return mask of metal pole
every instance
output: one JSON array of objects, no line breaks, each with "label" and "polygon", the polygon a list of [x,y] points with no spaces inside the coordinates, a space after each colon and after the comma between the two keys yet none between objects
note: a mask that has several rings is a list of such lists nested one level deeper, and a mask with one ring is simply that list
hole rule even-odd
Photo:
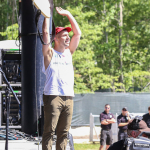
[{"label": "metal pole", "polygon": [[5,95],[6,93],[6,110],[7,114],[6,121],[6,137],[5,150],[8,150],[8,137],[9,123],[9,113],[10,101],[10,97],[9,90],[6,86]]},{"label": "metal pole", "polygon": [[[42,50],[42,46],[41,42],[39,38],[36,34],[28,35],[30,33],[37,33],[37,30],[35,24],[35,14],[32,3],[32,0],[22,0],[21,9],[22,7],[21,14],[22,14],[21,19],[22,49],[22,58],[21,62],[22,72],[22,124],[22,131],[28,134],[32,134],[36,132],[37,130],[37,112],[39,117],[40,116],[41,102],[43,101],[42,96],[43,98],[43,90],[45,81],[45,77],[43,73],[42,74],[43,59]],[[39,20],[39,25],[40,33],[42,30],[42,24],[44,17],[41,16]]]}]

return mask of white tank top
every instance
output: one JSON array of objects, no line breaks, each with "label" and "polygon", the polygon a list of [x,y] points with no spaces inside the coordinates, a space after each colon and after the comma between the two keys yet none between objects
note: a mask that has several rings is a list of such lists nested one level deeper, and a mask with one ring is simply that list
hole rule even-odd
[{"label": "white tank top", "polygon": [[57,51],[53,49],[53,55],[50,63],[46,70],[45,69],[44,62],[43,64],[43,68],[42,70],[46,76],[46,80],[44,90],[44,95],[51,95],[68,96],[74,96],[74,88],[73,90],[74,84],[74,73],[72,61],[72,56],[69,49],[67,49],[62,53]]}]

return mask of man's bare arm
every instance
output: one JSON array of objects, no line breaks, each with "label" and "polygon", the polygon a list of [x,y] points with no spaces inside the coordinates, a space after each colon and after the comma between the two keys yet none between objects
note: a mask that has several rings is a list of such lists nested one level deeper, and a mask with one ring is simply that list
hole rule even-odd
[{"label": "man's bare arm", "polygon": [[110,119],[107,119],[107,122],[111,124],[116,122],[114,118]]},{"label": "man's bare arm", "polygon": [[78,24],[75,19],[70,12],[59,7],[56,8],[56,9],[59,14],[65,16],[67,16],[71,24],[72,29],[73,33],[74,33],[70,43],[69,48],[72,55],[78,46],[80,39],[81,35],[81,31],[78,25]]},{"label": "man's bare arm", "polygon": [[[43,35],[43,39],[44,43],[49,43],[50,42],[49,29],[49,18],[44,18],[42,29]],[[43,50],[42,48],[43,52],[43,55],[47,54],[48,49],[49,45],[50,44],[46,45],[43,45]]]},{"label": "man's bare arm", "polygon": [[128,125],[130,123],[128,122],[124,123],[119,123],[118,125],[119,127]]},{"label": "man's bare arm", "polygon": [[52,51],[50,45],[50,44],[47,43],[50,43],[49,26],[49,19],[48,18],[44,18],[43,27],[42,25],[43,39],[44,43],[45,43],[49,45],[43,45],[42,52],[43,52],[44,60],[45,69],[47,69],[48,66],[51,60],[52,55]]},{"label": "man's bare arm", "polygon": [[70,12],[67,17],[68,17],[69,21],[70,21],[73,32],[74,33],[70,43],[69,48],[71,52],[71,54],[73,54],[78,46],[80,39],[81,35],[81,31],[76,21]]},{"label": "man's bare arm", "polygon": [[127,117],[128,121],[131,121],[131,119],[129,115],[129,112],[127,112]]},{"label": "man's bare arm", "polygon": [[106,119],[102,121],[101,122],[102,125],[106,125],[111,124],[107,122]]}]

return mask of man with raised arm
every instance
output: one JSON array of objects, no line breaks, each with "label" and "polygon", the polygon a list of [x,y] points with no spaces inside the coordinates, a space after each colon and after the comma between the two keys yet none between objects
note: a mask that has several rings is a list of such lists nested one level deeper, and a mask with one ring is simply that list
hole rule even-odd
[{"label": "man with raised arm", "polygon": [[107,150],[112,143],[112,132],[111,127],[113,122],[114,123],[116,122],[113,114],[111,113],[110,112],[110,105],[108,104],[106,104],[105,107],[104,113],[103,111],[100,115],[101,131],[100,142],[100,146],[99,150],[103,150],[103,148],[106,142],[106,150]]},{"label": "man with raised arm", "polygon": [[[60,15],[68,17],[72,28],[68,27],[64,28],[65,27],[57,27],[55,36],[54,41],[54,49],[49,45],[43,45],[43,50],[42,48],[44,59],[44,66],[43,71],[46,76],[46,80],[45,84],[43,97],[44,105],[44,128],[42,140],[42,150],[52,150],[52,138],[56,130],[57,135],[56,150],[66,150],[67,140],[67,134],[69,130],[71,123],[73,111],[73,104],[74,88],[73,90],[74,82],[74,73],[72,61],[72,55],[75,51],[78,46],[80,39],[81,31],[76,21],[69,11],[63,9],[59,7],[56,7],[56,10]],[[49,28],[49,19],[45,17],[43,24],[43,39],[45,43],[50,43]],[[70,41],[69,32],[73,30],[73,36]]]},{"label": "man with raised arm", "polygon": [[131,118],[129,115],[129,111],[128,113],[127,107],[123,107],[122,109],[122,113],[117,117],[117,121],[119,130],[118,135],[118,140],[123,140],[127,138],[128,137],[127,132],[129,122],[130,124]]}]

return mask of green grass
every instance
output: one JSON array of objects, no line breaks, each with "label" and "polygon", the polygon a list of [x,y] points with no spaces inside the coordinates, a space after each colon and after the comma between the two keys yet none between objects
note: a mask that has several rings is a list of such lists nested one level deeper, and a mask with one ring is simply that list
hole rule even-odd
[{"label": "green grass", "polygon": [[78,144],[74,143],[74,149],[77,150],[99,150],[100,144],[99,143],[95,143],[94,145],[94,143],[88,144],[84,143],[82,144]]}]

